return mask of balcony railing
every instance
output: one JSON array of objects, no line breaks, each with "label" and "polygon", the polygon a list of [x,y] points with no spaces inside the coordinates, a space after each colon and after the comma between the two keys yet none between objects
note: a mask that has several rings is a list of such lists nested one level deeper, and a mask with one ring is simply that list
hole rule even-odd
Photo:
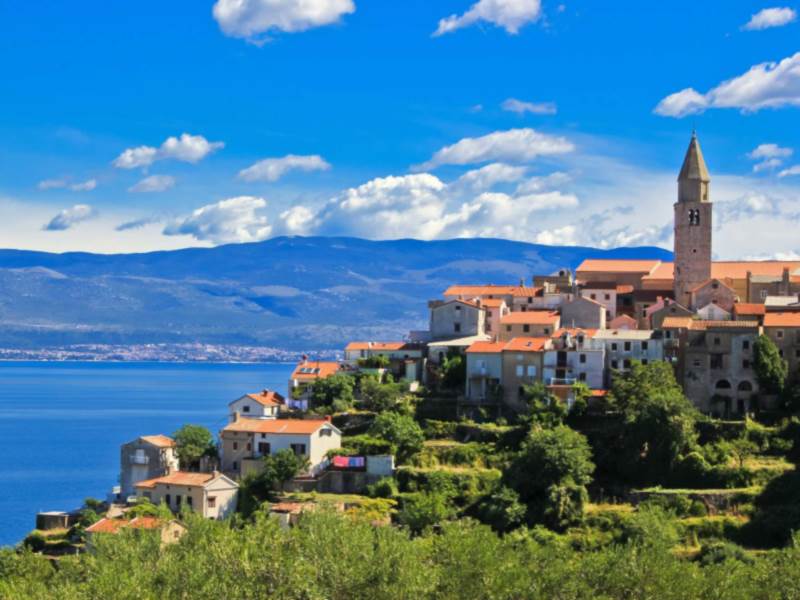
[{"label": "balcony railing", "polygon": [[549,379],[549,385],[573,385],[577,382],[577,378],[559,378],[553,377]]}]

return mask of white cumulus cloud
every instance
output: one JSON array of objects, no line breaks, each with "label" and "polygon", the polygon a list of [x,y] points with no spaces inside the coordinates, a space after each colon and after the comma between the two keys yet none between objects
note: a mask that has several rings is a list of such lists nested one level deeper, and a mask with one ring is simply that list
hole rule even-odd
[{"label": "white cumulus cloud", "polygon": [[759,161],[753,167],[754,172],[759,172],[776,169],[783,164],[783,160],[793,154],[793,150],[790,148],[781,147],[773,143],[765,143],[760,145],[746,155],[752,160]]},{"label": "white cumulus cloud", "polygon": [[93,191],[97,186],[97,181],[94,179],[90,179],[82,182],[70,183],[70,179],[65,177],[65,178],[43,180],[37,184],[37,188],[41,190],[60,189],[68,189],[72,191],[78,192]]},{"label": "white cumulus cloud", "polygon": [[171,136],[164,141],[159,148],[147,146],[141,146],[124,150],[113,162],[114,167],[125,169],[132,169],[142,167],[148,167],[158,160],[172,159],[193,164],[197,163],[212,153],[224,147],[224,142],[210,142],[203,136],[184,133],[179,137]]},{"label": "white cumulus cloud", "polygon": [[502,162],[526,162],[540,156],[564,154],[574,150],[574,145],[564,137],[545,134],[528,128],[496,132],[476,138],[464,138],[455,144],[439,149],[428,162],[418,166],[416,170],[426,170],[447,164],[462,165],[493,161]]},{"label": "white cumulus cloud", "polygon": [[146,177],[128,189],[129,192],[138,193],[149,193],[165,191],[174,187],[176,180],[174,177],[166,175],[152,175],[147,177]]},{"label": "white cumulus cloud", "polygon": [[265,35],[275,32],[293,33],[336,23],[345,15],[355,12],[356,7],[352,0],[218,0],[213,7],[213,15],[224,34],[232,37],[243,38],[255,43],[262,43]]},{"label": "white cumulus cloud", "polygon": [[557,113],[557,107],[555,103],[551,102],[532,102],[522,101],[514,98],[510,98],[501,103],[501,108],[506,111],[521,114],[528,113],[542,115],[553,115]]},{"label": "white cumulus cloud", "polygon": [[783,177],[800,175],[800,165],[796,165],[783,170],[779,173],[779,177]]},{"label": "white cumulus cloud", "polygon": [[221,243],[252,242],[268,238],[272,232],[272,228],[263,212],[267,205],[266,199],[250,196],[241,196],[228,199],[196,209],[188,216],[168,224],[163,231],[164,235],[190,235],[199,240]]},{"label": "white cumulus cloud", "polygon": [[245,181],[252,182],[261,181],[274,182],[278,180],[291,170],[312,171],[323,171],[331,169],[331,165],[318,155],[301,156],[290,154],[280,158],[270,158],[262,160],[239,172],[238,177]]},{"label": "white cumulus cloud", "polygon": [[468,171],[457,180],[454,185],[466,187],[474,191],[481,191],[488,190],[500,183],[510,183],[519,181],[526,175],[527,167],[523,166],[514,166],[501,163],[492,163],[480,168]]},{"label": "white cumulus cloud", "polygon": [[776,7],[764,9],[752,15],[748,23],[742,27],[746,30],[761,30],[771,28],[784,26],[796,20],[797,16],[796,11],[788,7]]},{"label": "white cumulus cloud", "polygon": [[709,108],[736,108],[744,112],[754,112],[768,108],[778,108],[788,106],[800,106],[800,52],[777,62],[766,62],[751,67],[746,73],[723,82],[706,93],[702,94],[691,88],[669,95],[656,106],[654,112],[662,116],[681,117],[691,114],[700,113]]},{"label": "white cumulus cloud", "polygon": [[96,214],[94,210],[91,206],[83,204],[79,204],[69,208],[62,210],[42,228],[46,231],[63,231],[69,229],[79,223],[93,218]]},{"label": "white cumulus cloud", "polygon": [[454,14],[440,20],[437,28],[433,35],[437,37],[480,22],[486,22],[505,29],[508,34],[517,34],[522,27],[539,19],[541,15],[541,0],[479,0],[461,15]]}]

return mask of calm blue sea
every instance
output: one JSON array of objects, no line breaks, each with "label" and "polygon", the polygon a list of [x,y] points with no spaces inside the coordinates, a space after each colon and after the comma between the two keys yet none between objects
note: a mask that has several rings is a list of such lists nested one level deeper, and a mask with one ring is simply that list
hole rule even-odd
[{"label": "calm blue sea", "polygon": [[125,363],[66,363],[0,362],[0,546],[16,543],[35,526],[35,513],[42,510],[65,510],[77,508],[87,496],[103,498],[118,479],[120,445],[140,435],[163,433],[170,434],[184,423],[202,424],[216,433],[227,422],[227,403],[243,394],[269,388],[285,394],[293,364],[236,365]]}]

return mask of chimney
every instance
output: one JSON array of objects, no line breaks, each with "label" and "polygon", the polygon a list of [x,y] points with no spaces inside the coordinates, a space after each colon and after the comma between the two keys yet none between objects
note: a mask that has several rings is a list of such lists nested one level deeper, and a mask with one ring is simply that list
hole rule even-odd
[{"label": "chimney", "polygon": [[216,469],[215,468],[212,472],[212,477],[215,478],[219,477],[222,474]]},{"label": "chimney", "polygon": [[333,422],[332,421],[332,417],[330,415],[326,415],[324,418],[325,421],[329,423]]}]

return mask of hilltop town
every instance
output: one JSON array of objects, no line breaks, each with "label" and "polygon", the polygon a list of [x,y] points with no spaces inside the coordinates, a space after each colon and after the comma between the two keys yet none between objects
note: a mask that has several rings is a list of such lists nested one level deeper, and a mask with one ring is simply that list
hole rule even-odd
[{"label": "hilltop town", "polygon": [[[117,557],[123,544],[157,543],[166,557],[170,548],[206,548],[203,535],[219,546],[252,543],[263,546],[341,527],[336,535],[397,536],[400,544],[451,539],[433,560],[446,579],[449,552],[466,542],[498,544],[514,564],[532,552],[582,566],[585,556],[608,558],[619,550],[628,562],[641,553],[672,562],[664,569],[697,569],[697,585],[713,585],[711,575],[731,564],[797,564],[790,542],[800,520],[796,510],[800,399],[797,375],[800,356],[800,261],[724,262],[712,260],[713,208],[709,174],[697,136],[693,134],[678,177],[674,260],[586,260],[573,272],[567,268],[519,282],[455,282],[429,303],[429,328],[396,341],[351,341],[340,361],[304,356],[290,376],[285,396],[275,390],[250,391],[219,405],[228,422],[215,434],[197,425],[186,425],[170,436],[149,432],[121,444],[119,483],[104,500],[91,500],[76,511],[39,513],[36,530],[21,545],[58,561],[70,554]],[[498,571],[493,553],[480,557],[482,573]],[[501,535],[478,542],[485,525]],[[255,580],[245,580],[242,590],[261,589]],[[539,577],[541,572],[521,567],[525,577]],[[595,581],[587,589],[610,589]]]}]

